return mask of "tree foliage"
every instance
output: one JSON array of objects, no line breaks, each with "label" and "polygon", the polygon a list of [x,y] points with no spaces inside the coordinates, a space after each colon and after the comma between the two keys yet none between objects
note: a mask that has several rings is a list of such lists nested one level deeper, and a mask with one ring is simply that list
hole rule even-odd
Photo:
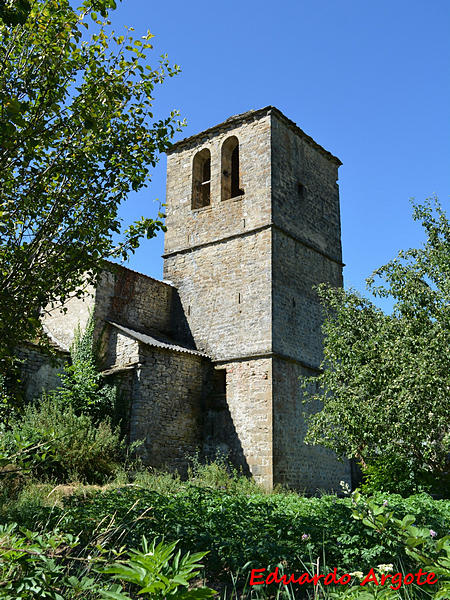
[{"label": "tree foliage", "polygon": [[106,257],[125,257],[137,247],[142,236],[152,237],[163,225],[161,213],[156,220],[143,218],[123,231],[117,209],[130,191],[142,188],[149,181],[149,168],[156,164],[158,153],[168,149],[172,135],[181,126],[175,111],[159,121],[153,117],[152,108],[155,87],[180,70],[163,56],[155,69],[148,64],[151,34],[135,40],[131,28],[122,36],[111,30],[107,12],[115,7],[115,0],[87,0],[75,8],[66,0],[0,0],[0,361],[4,363],[20,342],[33,336],[39,326],[39,310],[58,298],[63,301],[88,277],[94,277]]},{"label": "tree foliage", "polygon": [[324,408],[309,417],[307,442],[326,446],[341,455],[357,459],[365,469],[375,465],[400,464],[405,475],[406,471],[415,475],[445,471],[450,445],[449,424],[450,398],[450,223],[436,199],[414,207],[413,219],[421,222],[426,234],[426,242],[422,248],[399,252],[396,258],[376,271],[368,281],[369,288],[377,297],[391,297],[395,302],[392,314],[385,314],[370,301],[353,292],[321,286],[318,291],[326,313],[323,371],[318,377],[305,380],[306,401],[321,401]]}]

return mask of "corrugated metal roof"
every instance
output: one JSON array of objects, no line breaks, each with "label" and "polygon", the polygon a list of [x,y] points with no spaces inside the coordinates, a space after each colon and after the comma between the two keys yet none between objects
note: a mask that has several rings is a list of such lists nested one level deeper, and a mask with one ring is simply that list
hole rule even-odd
[{"label": "corrugated metal roof", "polygon": [[191,354],[209,358],[209,356],[199,351],[188,348],[175,344],[168,338],[159,334],[154,334],[151,335],[138,332],[115,322],[107,320],[107,322],[119,330],[140,342],[150,346],[178,352]]}]

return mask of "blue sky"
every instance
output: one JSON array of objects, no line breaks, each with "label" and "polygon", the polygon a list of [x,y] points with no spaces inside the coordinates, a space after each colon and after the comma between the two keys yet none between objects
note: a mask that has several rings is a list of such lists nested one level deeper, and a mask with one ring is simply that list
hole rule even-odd
[{"label": "blue sky", "polygon": [[[156,90],[155,115],[164,116],[170,109],[177,108],[188,124],[176,140],[194,134],[239,113],[269,105],[276,106],[319,143],[341,159],[340,179],[342,231],[345,285],[365,292],[365,278],[376,268],[395,256],[399,249],[420,245],[423,238],[421,228],[411,220],[410,197],[420,200],[437,193],[448,213],[450,186],[450,4],[447,0],[380,0],[370,3],[359,0],[308,0],[269,2],[207,2],[124,0],[110,17],[117,32],[125,25],[134,27],[136,35],[144,35],[148,28],[154,35],[153,65],[162,52],[181,67],[183,72]],[[130,197],[120,214],[127,220],[156,215],[158,208],[155,198],[165,201],[165,157],[161,157],[148,188]],[[127,265],[157,278],[162,278],[162,235],[153,240],[145,241]]]}]

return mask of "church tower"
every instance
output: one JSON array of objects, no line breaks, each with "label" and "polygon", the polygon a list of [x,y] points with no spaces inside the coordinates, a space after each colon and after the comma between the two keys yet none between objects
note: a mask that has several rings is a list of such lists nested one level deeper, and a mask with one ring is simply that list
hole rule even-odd
[{"label": "church tower", "polygon": [[225,408],[230,422],[216,420],[214,435],[240,456],[243,467],[268,488],[279,483],[306,490],[339,488],[339,481],[350,479],[349,464],[338,462],[334,455],[322,448],[302,444],[305,429],[298,377],[317,373],[322,357],[321,309],[313,287],[321,282],[342,286],[342,271],[338,179],[339,160],[320,146],[273,106],[231,117],[223,123],[173,145],[168,154],[167,177],[167,213],[164,255],[164,277],[177,287],[183,308],[186,330],[198,349],[210,356],[214,364],[216,396],[222,398],[215,409]]}]

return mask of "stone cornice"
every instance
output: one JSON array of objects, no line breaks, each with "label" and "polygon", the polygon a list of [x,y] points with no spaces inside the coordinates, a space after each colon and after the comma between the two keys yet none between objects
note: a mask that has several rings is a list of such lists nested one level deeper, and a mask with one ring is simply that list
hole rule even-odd
[{"label": "stone cornice", "polygon": [[290,356],[280,353],[272,351],[235,356],[217,359],[213,359],[212,361],[214,365],[218,365],[231,362],[239,362],[269,358],[276,358],[297,364],[306,369],[319,373],[324,372],[321,368]]},{"label": "stone cornice", "polygon": [[231,117],[221,123],[192,136],[183,139],[173,144],[166,152],[168,155],[181,149],[197,146],[199,139],[217,134],[228,129],[234,128],[247,121],[257,120],[269,115],[274,115],[293,131],[330,160],[339,166],[343,164],[339,159],[320,145],[311,137],[304,132],[296,123],[288,118],[277,108],[270,105],[257,110],[251,110]]},{"label": "stone cornice", "polygon": [[179,254],[185,254],[195,250],[208,247],[257,233],[268,229],[273,228],[291,238],[310,250],[319,254],[342,267],[346,266],[341,261],[332,256],[305,240],[293,234],[276,224],[272,222],[262,226],[213,240],[172,251],[162,254],[163,259]]}]

